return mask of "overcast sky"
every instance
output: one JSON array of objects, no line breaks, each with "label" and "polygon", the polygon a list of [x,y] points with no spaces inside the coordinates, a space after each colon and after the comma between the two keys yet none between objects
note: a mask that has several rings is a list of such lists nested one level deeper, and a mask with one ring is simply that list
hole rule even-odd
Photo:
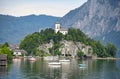
[{"label": "overcast sky", "polygon": [[79,7],[87,1],[88,0],[0,0],[0,14],[10,15],[17,16],[23,16],[33,14],[39,15],[42,14],[50,15],[54,16],[58,16],[62,17],[63,16],[71,10]]}]

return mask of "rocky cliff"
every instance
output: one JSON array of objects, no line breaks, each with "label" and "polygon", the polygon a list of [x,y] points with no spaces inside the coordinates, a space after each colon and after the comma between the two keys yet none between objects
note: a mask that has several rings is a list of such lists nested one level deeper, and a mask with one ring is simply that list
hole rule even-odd
[{"label": "rocky cliff", "polygon": [[[107,35],[112,36],[108,34],[112,34],[112,32],[118,32],[116,33],[120,32],[120,0],[88,0],[87,2],[80,7],[73,10],[72,10],[63,17],[60,21],[61,22],[63,26],[68,27],[72,27],[79,28],[86,34],[90,37],[92,38],[101,37],[100,39],[107,37],[104,35]],[[115,41],[114,40],[110,41],[119,46],[120,43],[118,40],[117,42],[117,43],[116,43],[112,41]],[[113,37],[109,37],[110,39],[114,38],[114,36]],[[120,37],[115,38],[120,40]],[[109,41],[105,41],[108,42],[109,42]],[[118,43],[119,42],[119,44],[116,44]],[[115,35],[117,34],[113,34]]]},{"label": "rocky cliff", "polygon": [[[91,56],[93,51],[91,46],[87,46],[84,44],[80,42],[76,42],[63,40],[63,41],[60,42],[61,46],[59,49],[59,50],[61,53],[61,54],[65,56],[67,54],[68,54],[74,57],[76,56],[78,51],[80,50],[85,53],[84,54],[84,55]],[[50,54],[49,50],[47,49],[52,48],[53,44],[51,42],[47,44],[44,44],[38,47],[39,50],[42,50],[46,53]]]}]

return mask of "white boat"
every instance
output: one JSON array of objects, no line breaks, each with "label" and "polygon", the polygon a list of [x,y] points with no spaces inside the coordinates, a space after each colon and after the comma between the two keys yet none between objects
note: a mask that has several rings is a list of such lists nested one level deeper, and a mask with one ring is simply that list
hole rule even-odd
[{"label": "white boat", "polygon": [[31,61],[35,61],[36,60],[33,56],[33,52],[32,51],[30,56],[28,56],[28,60]]},{"label": "white boat", "polygon": [[68,59],[63,59],[59,60],[59,62],[70,62],[70,60]]},{"label": "white boat", "polygon": [[29,59],[30,61],[34,61],[37,60],[33,57],[30,57]]},{"label": "white boat", "polygon": [[62,66],[60,65],[49,65],[49,68],[60,68]]},{"label": "white boat", "polygon": [[59,62],[50,62],[49,65],[61,65],[61,63]]}]

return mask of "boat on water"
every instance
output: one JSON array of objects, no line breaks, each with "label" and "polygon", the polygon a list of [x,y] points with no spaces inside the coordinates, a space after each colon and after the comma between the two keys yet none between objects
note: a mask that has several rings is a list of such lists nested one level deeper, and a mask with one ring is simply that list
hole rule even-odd
[{"label": "boat on water", "polygon": [[86,68],[88,66],[85,64],[78,64],[79,68]]},{"label": "boat on water", "polygon": [[63,59],[59,60],[59,62],[70,62],[70,60],[68,59]]},{"label": "boat on water", "polygon": [[57,62],[53,61],[55,62],[50,62],[49,65],[61,65],[61,63],[56,61]]},{"label": "boat on water", "polygon": [[37,60],[33,57],[30,57],[29,60],[30,61],[34,61]]},{"label": "boat on water", "polygon": [[32,51],[30,56],[28,56],[28,60],[31,61],[35,61],[37,59],[33,56],[33,52]]},{"label": "boat on water", "polygon": [[62,66],[60,65],[48,65],[49,68],[60,68]]}]

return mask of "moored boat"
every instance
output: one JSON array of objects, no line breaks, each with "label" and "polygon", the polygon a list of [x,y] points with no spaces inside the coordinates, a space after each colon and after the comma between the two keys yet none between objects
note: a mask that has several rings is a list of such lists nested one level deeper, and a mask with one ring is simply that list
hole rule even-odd
[{"label": "moored boat", "polygon": [[78,64],[79,68],[86,68],[88,66],[85,64]]},{"label": "moored boat", "polygon": [[29,59],[30,61],[34,61],[37,60],[33,57],[30,57]]},{"label": "moored boat", "polygon": [[50,62],[49,65],[61,65],[61,63],[59,62]]},{"label": "moored boat", "polygon": [[63,59],[59,60],[59,62],[70,62],[70,60],[68,59]]}]

